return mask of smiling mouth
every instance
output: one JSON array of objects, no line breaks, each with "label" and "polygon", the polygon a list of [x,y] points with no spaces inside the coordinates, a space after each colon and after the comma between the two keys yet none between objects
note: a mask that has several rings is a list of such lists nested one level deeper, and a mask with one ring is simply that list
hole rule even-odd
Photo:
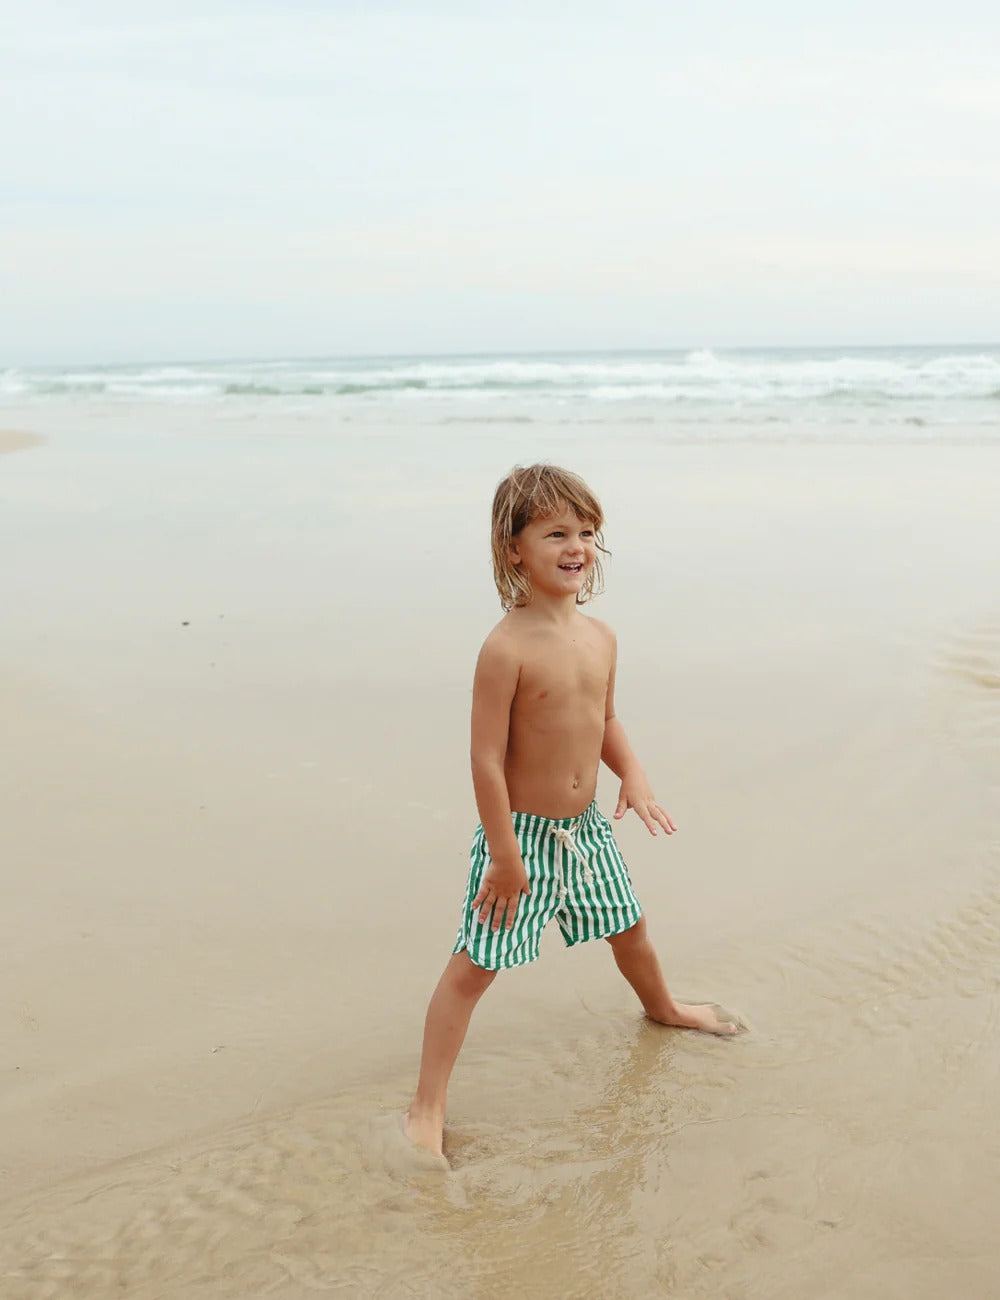
[{"label": "smiling mouth", "polygon": [[583,567],[582,563],[578,563],[576,564],[563,564],[559,566],[563,571],[571,573],[577,573],[581,572]]}]

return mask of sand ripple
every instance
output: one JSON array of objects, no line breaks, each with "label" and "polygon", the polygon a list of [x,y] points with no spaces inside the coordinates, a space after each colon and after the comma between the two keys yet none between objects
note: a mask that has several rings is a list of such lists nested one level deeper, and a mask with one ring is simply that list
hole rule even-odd
[{"label": "sand ripple", "polygon": [[982,626],[957,632],[942,649],[936,661],[939,676],[951,689],[945,691],[940,703],[948,731],[955,743],[979,765],[994,788],[1000,784],[1000,622],[993,622]]}]

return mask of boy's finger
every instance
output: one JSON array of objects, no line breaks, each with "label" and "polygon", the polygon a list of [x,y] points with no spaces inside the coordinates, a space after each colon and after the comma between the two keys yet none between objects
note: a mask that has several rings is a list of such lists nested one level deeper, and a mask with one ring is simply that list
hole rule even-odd
[{"label": "boy's finger", "polygon": [[505,912],[509,905],[509,900],[505,898],[498,898],[493,913],[492,930],[495,932],[499,931],[503,922]]},{"label": "boy's finger", "polygon": [[506,926],[507,932],[511,930],[515,921],[519,906],[520,896],[518,895],[509,901],[507,909],[506,922]]},{"label": "boy's finger", "polygon": [[621,818],[627,809],[627,799],[623,796],[619,798],[619,800],[614,815],[615,818]]},{"label": "boy's finger", "polygon": [[652,815],[663,829],[669,834],[676,830],[676,826],[670,816],[654,801],[650,801],[649,808]]}]

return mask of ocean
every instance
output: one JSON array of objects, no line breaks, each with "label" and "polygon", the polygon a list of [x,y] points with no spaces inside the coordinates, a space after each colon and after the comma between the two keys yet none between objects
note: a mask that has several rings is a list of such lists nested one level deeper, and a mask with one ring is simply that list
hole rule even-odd
[{"label": "ocean", "polygon": [[1000,344],[904,347],[717,349],[617,352],[244,360],[4,369],[0,374],[0,409],[48,404],[206,406],[225,414],[401,423],[413,426],[500,422],[605,425],[627,430],[629,425],[656,425],[657,436],[680,439],[763,438],[993,438],[1000,427]]}]

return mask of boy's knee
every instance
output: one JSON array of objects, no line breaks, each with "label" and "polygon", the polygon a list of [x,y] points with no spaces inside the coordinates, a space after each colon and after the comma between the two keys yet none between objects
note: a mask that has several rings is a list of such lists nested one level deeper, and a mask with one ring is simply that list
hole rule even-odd
[{"label": "boy's knee", "polygon": [[476,965],[469,956],[466,949],[452,957],[452,978],[457,991],[467,997],[480,996],[491,984],[496,977],[497,971],[485,969]]},{"label": "boy's knee", "polygon": [[607,937],[606,940],[613,950],[626,949],[632,945],[643,941],[646,937],[646,923],[644,914],[629,929]]}]

